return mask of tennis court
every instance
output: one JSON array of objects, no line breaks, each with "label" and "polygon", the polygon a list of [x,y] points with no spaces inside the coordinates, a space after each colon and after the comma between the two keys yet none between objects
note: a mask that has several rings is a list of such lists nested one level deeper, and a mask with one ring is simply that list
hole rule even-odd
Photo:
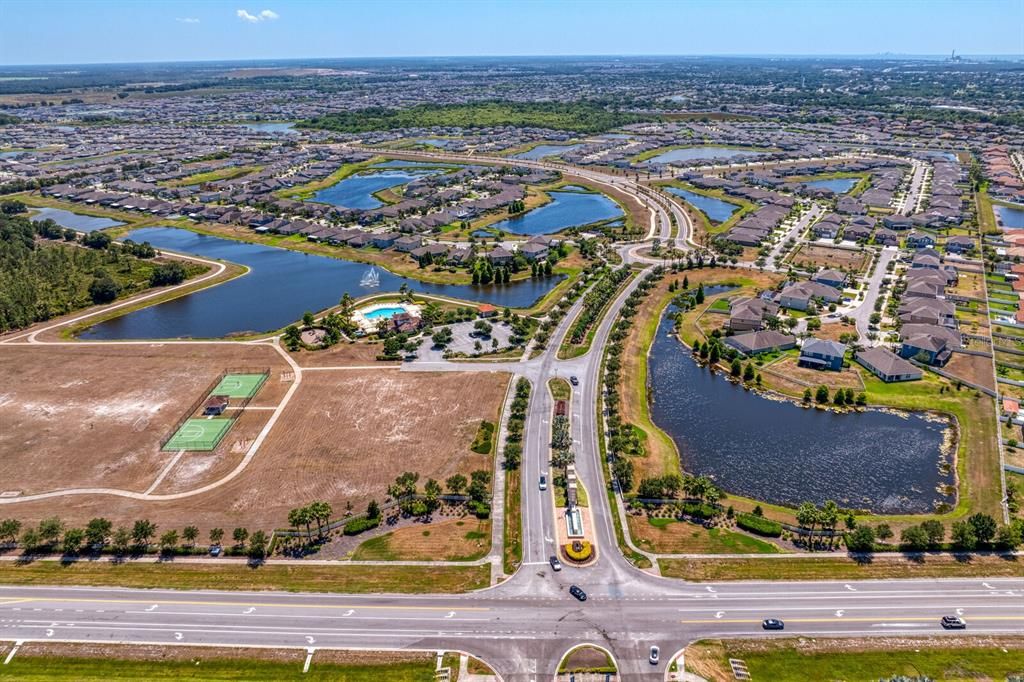
[{"label": "tennis court", "polygon": [[218,383],[210,395],[222,395],[237,399],[247,399],[253,397],[267,379],[267,373],[253,373],[249,374],[226,374]]},{"label": "tennis court", "polygon": [[180,450],[193,451],[213,451],[232,425],[234,419],[205,419],[193,418],[186,420],[183,424],[166,443],[162,449],[166,451],[176,451]]}]

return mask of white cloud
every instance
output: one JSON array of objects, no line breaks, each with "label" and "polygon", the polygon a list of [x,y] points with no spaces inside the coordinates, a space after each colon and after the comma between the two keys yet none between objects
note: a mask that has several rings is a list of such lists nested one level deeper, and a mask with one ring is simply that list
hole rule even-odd
[{"label": "white cloud", "polygon": [[250,13],[244,9],[238,9],[236,12],[236,16],[243,21],[250,23],[257,23],[263,21],[269,21],[278,19],[279,15],[275,12],[269,9],[265,9],[255,15]]},{"label": "white cloud", "polygon": [[200,23],[200,19],[191,17],[182,17],[180,18],[176,18],[176,21],[180,23],[191,24],[196,24]]}]

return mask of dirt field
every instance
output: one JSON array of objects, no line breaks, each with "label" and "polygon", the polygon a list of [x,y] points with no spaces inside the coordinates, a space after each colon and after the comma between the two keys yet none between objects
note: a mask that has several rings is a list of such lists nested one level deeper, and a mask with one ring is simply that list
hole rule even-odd
[{"label": "dirt field", "polygon": [[954,353],[944,369],[951,374],[968,382],[980,385],[994,390],[994,380],[992,362],[991,358],[958,353]]},{"label": "dirt field", "polygon": [[831,268],[852,271],[859,273],[863,271],[869,262],[869,256],[867,252],[836,248],[827,246],[802,244],[793,254],[789,260],[793,264],[799,266],[808,265],[823,268]]},{"label": "dirt field", "polygon": [[828,324],[823,324],[820,329],[813,332],[813,336],[816,338],[837,341],[839,341],[841,336],[845,334],[851,334],[858,336],[857,330],[855,324],[847,324],[839,322]]},{"label": "dirt field", "polygon": [[773,363],[764,367],[762,373],[778,375],[807,387],[815,387],[826,384],[830,389],[841,388],[851,388],[858,392],[864,390],[864,385],[859,373],[856,369],[845,369],[839,372],[809,368],[799,366],[796,357],[786,356]]},{"label": "dirt field", "polygon": [[[402,471],[413,471],[442,481],[454,473],[491,468],[491,459],[468,450],[481,420],[496,421],[508,380],[507,374],[401,373],[391,370],[308,371],[299,389],[250,466],[237,478],[207,493],[173,501],[142,501],[104,496],[83,496],[17,504],[1,509],[2,514],[29,522],[55,514],[70,523],[80,523],[102,515],[120,524],[146,517],[166,529],[198,524],[203,538],[209,528],[244,526],[250,529],[284,527],[288,510],[317,499],[329,501],[339,511],[349,501],[359,510],[372,498],[384,501],[387,486]],[[201,454],[187,454],[167,476],[158,493],[190,489],[213,480],[233,468],[241,454],[230,454],[217,460]],[[148,469],[138,468],[131,480],[118,469],[117,482],[135,481],[136,488],[147,489],[159,471],[159,460]],[[286,390],[279,378],[268,382],[263,392]],[[53,485],[49,471],[46,477],[26,477],[28,483]],[[223,353],[234,354],[233,364],[238,364],[239,346],[223,346]],[[27,455],[19,460],[21,470],[37,460]],[[126,353],[124,348],[104,347],[103,353]],[[5,460],[0,473],[18,471]],[[263,367],[272,364],[272,356],[262,357]],[[107,461],[94,456],[94,469]],[[86,347],[73,347],[72,352],[89,352]],[[0,449],[12,449],[0,440]]]},{"label": "dirt field", "polygon": [[[174,454],[160,452],[160,442],[225,367],[274,367],[274,375],[251,405],[277,405],[285,391],[276,378],[284,362],[270,347],[154,344],[149,345],[5,346],[0,354],[0,423],[5,425],[0,431],[0,475],[3,491],[18,491],[28,494],[72,487],[112,487],[144,492]],[[240,420],[209,459],[219,459],[230,453],[237,440],[253,439],[271,412],[256,411]]]}]

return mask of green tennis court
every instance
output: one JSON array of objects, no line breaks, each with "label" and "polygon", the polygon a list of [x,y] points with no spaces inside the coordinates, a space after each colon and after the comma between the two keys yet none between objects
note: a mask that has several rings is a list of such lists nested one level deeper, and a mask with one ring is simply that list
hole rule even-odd
[{"label": "green tennis court", "polygon": [[234,419],[203,419],[193,418],[186,421],[165,444],[162,449],[166,451],[176,451],[180,450],[193,451],[209,451],[214,450],[233,424]]},{"label": "green tennis court", "polygon": [[221,379],[210,395],[222,395],[238,399],[244,399],[253,397],[267,379],[267,373],[255,373],[251,374],[227,374]]}]

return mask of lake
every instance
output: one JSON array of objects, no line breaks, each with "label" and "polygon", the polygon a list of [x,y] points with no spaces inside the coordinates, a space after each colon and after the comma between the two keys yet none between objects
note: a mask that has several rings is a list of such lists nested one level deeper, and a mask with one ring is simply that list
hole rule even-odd
[{"label": "lake", "polygon": [[500,307],[528,307],[555,286],[561,278],[532,279],[503,285],[439,285],[403,278],[379,268],[380,286],[372,289],[359,286],[370,265],[204,235],[177,228],[159,227],[134,230],[127,236],[138,242],[149,241],[154,247],[242,264],[252,268],[248,274],[219,285],[97,324],[81,335],[82,339],[103,340],[160,338],[216,338],[244,332],[258,332],[276,330],[298,320],[306,310],[319,311],[337,303],[345,292],[357,297],[374,293],[396,292],[404,283],[417,292],[490,303]]},{"label": "lake", "polygon": [[844,194],[857,185],[860,180],[859,178],[833,178],[828,179],[808,181],[801,183],[810,188],[822,188],[830,190],[836,194]]},{"label": "lake", "polygon": [[876,411],[842,414],[804,408],[787,401],[770,400],[736,385],[696,364],[687,348],[672,335],[671,305],[663,316],[648,358],[653,420],[677,443],[683,468],[690,473],[708,475],[729,492],[778,504],[798,505],[802,501],[821,503],[830,498],[842,506],[867,509],[881,513],[920,513],[932,511],[937,503],[955,504],[955,498],[938,492],[938,487],[955,484],[952,472],[940,472],[940,464],[954,465],[941,453],[946,423],[919,414]]},{"label": "lake", "polygon": [[424,145],[437,148],[442,148],[446,147],[450,144],[450,140],[442,138],[421,138],[415,140],[415,142]]},{"label": "lake", "polygon": [[1003,228],[1016,229],[1024,228],[1024,207],[1019,208],[999,205],[993,205],[1000,223]]},{"label": "lake", "polygon": [[64,227],[83,232],[90,232],[123,225],[124,223],[109,218],[92,216],[74,213],[63,209],[45,207],[34,209],[36,213],[30,217],[33,222],[49,219]]},{"label": "lake", "polygon": [[526,151],[511,156],[510,158],[529,160],[538,160],[546,157],[555,156],[580,148],[583,144],[553,145],[545,145],[541,144],[534,147]]},{"label": "lake", "polygon": [[680,197],[704,213],[714,223],[722,223],[729,219],[740,207],[735,204],[712,197],[705,196],[688,190],[673,187],[664,188],[670,193]]},{"label": "lake", "polygon": [[704,160],[719,159],[730,160],[739,156],[755,157],[766,153],[755,150],[741,149],[709,145],[703,145],[669,150],[647,160],[643,163],[650,164],[659,164],[697,160]]},{"label": "lake", "polygon": [[552,200],[548,203],[518,216],[512,217],[489,225],[490,228],[516,234],[529,235],[553,234],[570,228],[621,217],[623,213],[619,205],[605,195],[598,193],[584,193],[577,191],[564,192],[552,191],[548,193]]},{"label": "lake", "polygon": [[421,177],[442,172],[438,170],[422,169],[420,170],[388,170],[355,174],[346,178],[331,186],[318,191],[313,196],[311,200],[351,209],[367,210],[380,207],[385,204],[372,194],[384,189],[403,185]]},{"label": "lake", "polygon": [[257,122],[241,124],[242,126],[254,131],[275,134],[298,134],[298,131],[295,131],[295,122]]}]

